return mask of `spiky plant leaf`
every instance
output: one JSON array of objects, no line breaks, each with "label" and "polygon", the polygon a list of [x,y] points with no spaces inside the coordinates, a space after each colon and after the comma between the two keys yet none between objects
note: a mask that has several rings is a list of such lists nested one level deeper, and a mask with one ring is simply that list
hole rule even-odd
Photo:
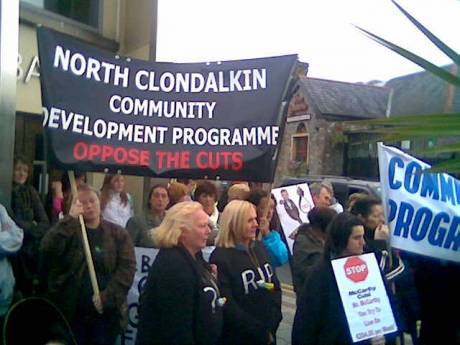
[{"label": "spiky plant leaf", "polygon": [[460,78],[442,68],[437,66],[417,55],[403,48],[380,37],[366,30],[359,27],[360,26],[354,26],[365,35],[373,40],[404,57],[428,71],[448,82],[453,84],[460,87]]},{"label": "spiky plant leaf", "polygon": [[418,21],[400,5],[394,0],[391,0],[394,5],[418,28],[435,46],[451,59],[454,63],[459,64],[460,62],[460,56],[452,49],[431,32],[423,25]]}]

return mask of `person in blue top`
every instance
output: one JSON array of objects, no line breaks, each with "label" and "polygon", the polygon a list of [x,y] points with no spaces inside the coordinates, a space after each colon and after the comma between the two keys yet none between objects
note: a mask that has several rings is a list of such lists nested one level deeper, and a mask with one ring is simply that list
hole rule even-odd
[{"label": "person in blue top", "polygon": [[8,214],[4,206],[0,204],[0,339],[2,339],[3,319],[9,308],[13,298],[13,293],[15,282],[15,280],[8,256],[13,255],[21,248],[24,234],[22,229],[18,227]]}]

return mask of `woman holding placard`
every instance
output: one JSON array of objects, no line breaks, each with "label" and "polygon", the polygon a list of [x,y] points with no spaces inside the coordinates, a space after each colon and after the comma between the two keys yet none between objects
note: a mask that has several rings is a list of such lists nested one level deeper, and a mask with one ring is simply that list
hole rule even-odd
[{"label": "woman holding placard", "polygon": [[[343,257],[354,256],[363,254],[365,244],[363,223],[355,216],[345,211],[334,218],[328,228],[328,236],[323,259],[313,267],[305,281],[298,305],[294,321],[292,335],[292,344],[325,344],[329,345],[342,344],[352,344],[346,316],[339,293],[331,262],[331,260]],[[382,335],[362,342],[358,344],[385,344],[385,339]]]},{"label": "woman holding placard", "polygon": [[362,220],[365,230],[366,252],[374,252],[383,270],[388,281],[395,284],[394,289],[395,302],[398,307],[402,332],[403,331],[411,334],[413,345],[418,344],[418,339],[416,322],[420,319],[420,304],[417,290],[415,285],[413,273],[409,265],[409,262],[403,259],[398,251],[390,249],[388,244],[389,236],[389,229],[385,221],[384,209],[381,200],[370,196],[366,196],[357,200],[350,211]]}]

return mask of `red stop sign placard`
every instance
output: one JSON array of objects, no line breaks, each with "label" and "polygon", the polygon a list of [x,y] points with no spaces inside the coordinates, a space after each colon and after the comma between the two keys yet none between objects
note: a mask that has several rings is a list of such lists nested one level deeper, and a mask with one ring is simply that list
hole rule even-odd
[{"label": "red stop sign placard", "polygon": [[344,269],[346,277],[354,282],[359,282],[363,281],[367,278],[368,274],[368,269],[367,265],[365,261],[358,257],[351,257],[346,260],[346,261],[344,265]]}]

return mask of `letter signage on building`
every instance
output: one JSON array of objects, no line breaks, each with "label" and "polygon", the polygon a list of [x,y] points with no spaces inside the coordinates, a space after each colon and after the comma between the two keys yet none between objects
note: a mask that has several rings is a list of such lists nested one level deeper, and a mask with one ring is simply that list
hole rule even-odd
[{"label": "letter signage on building", "polygon": [[212,63],[155,63],[116,56],[68,36],[40,27],[38,33],[44,118],[43,125],[49,140],[53,161],[62,168],[92,171],[121,171],[128,174],[160,177],[219,178],[227,180],[272,181],[287,111],[288,90],[293,84],[292,77],[297,55]]}]

